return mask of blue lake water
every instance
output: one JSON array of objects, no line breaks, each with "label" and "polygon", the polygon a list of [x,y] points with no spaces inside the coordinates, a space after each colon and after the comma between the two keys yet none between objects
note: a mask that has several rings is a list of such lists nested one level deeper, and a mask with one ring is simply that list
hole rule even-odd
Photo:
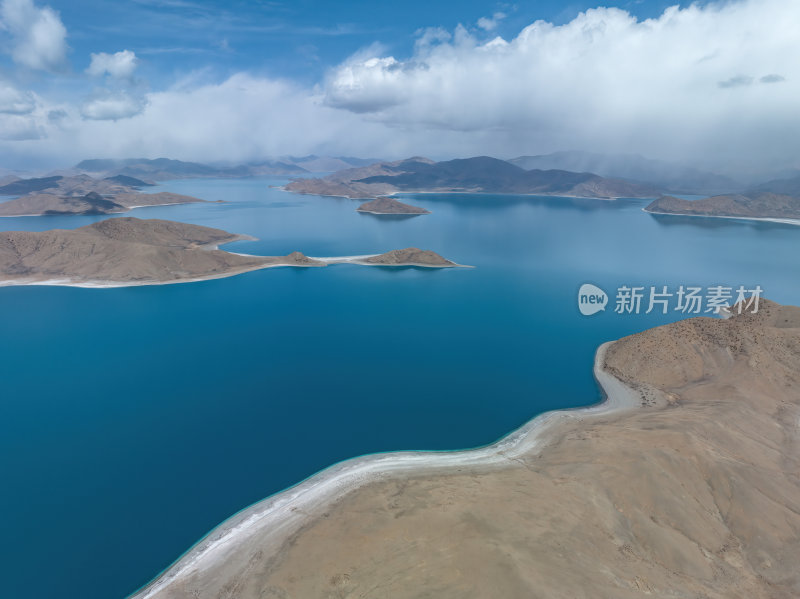
[{"label": "blue lake water", "polygon": [[[592,317],[580,316],[575,297],[581,283],[593,282],[613,295],[620,285],[761,285],[769,298],[800,304],[800,226],[653,216],[640,211],[646,202],[495,196],[422,195],[410,197],[433,214],[404,220],[356,213],[357,201],[292,195],[270,188],[282,179],[174,181],[161,188],[227,203],[137,209],[131,216],[179,220],[254,235],[261,241],[231,244],[228,250],[275,255],[298,249],[313,257],[364,254],[411,246],[427,248],[475,269],[394,269],[341,265],[318,269],[270,269],[202,283],[103,290],[49,287],[0,288],[0,580],[3,599],[75,598],[94,599],[122,598],[147,582],[209,530],[236,511],[342,459],[376,451],[466,448],[490,443],[545,410],[593,404],[600,398],[592,377],[592,357],[599,343],[682,317],[678,314],[618,315],[610,308]],[[79,216],[0,219],[0,228],[26,230],[79,227],[101,218]]]}]

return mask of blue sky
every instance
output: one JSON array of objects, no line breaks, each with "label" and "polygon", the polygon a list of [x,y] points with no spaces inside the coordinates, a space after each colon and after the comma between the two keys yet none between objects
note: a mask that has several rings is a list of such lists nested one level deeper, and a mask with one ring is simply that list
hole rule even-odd
[{"label": "blue sky", "polygon": [[[413,46],[415,32],[422,28],[439,27],[451,30],[458,24],[476,28],[478,20],[500,12],[506,15],[498,24],[495,33],[511,37],[538,18],[560,24],[572,20],[580,12],[599,4],[591,2],[530,1],[516,3],[463,0],[458,2],[434,1],[379,2],[363,0],[340,2],[303,0],[290,2],[265,1],[137,0],[131,1],[61,0],[48,3],[59,12],[69,34],[70,56],[76,70],[86,68],[91,52],[115,52],[122,48],[133,50],[141,60],[141,73],[155,82],[162,82],[190,70],[212,68],[221,74],[247,70],[311,81],[319,79],[326,69],[339,63],[361,48],[378,41],[391,53],[408,54]],[[659,0],[625,1],[602,4],[621,7],[642,18],[657,16],[668,6],[679,3]]]},{"label": "blue sky", "polygon": [[800,68],[799,3],[782,0],[712,0],[689,4],[648,0],[611,2],[435,2],[416,0],[403,3],[295,1],[207,2],[196,0],[0,0],[0,168],[67,166],[88,157],[165,156],[189,160],[233,162],[309,153],[397,158],[416,154],[439,158],[485,154],[503,157],[568,150],[641,154],[729,172],[771,166],[797,168],[800,154]]}]

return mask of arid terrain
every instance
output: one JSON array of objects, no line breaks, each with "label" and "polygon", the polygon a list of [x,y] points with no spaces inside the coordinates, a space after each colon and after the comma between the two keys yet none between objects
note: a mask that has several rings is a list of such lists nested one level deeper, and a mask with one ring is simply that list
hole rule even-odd
[{"label": "arid terrain", "polygon": [[447,267],[456,265],[433,252],[413,248],[353,259],[312,259],[297,251],[284,256],[257,256],[231,253],[217,249],[217,245],[253,238],[216,229],[171,221],[123,217],[109,219],[73,230],[58,229],[40,232],[10,231],[0,233],[0,285],[49,284],[84,286],[119,286],[176,283],[224,277],[274,266],[320,267],[338,263],[373,265]]},{"label": "arid terrain", "polygon": [[[596,372],[611,398],[628,395],[628,405],[568,412],[540,421],[540,439],[521,455],[500,444],[492,461],[451,460],[450,468],[434,467],[458,453],[423,456],[414,472],[398,469],[360,478],[334,501],[314,500],[303,504],[300,490],[272,498],[269,509],[283,515],[271,526],[258,526],[258,506],[228,522],[136,598],[182,599],[349,598],[598,598],[619,599],[645,597],[784,599],[800,597],[800,429],[800,309],[763,302],[758,313],[735,315],[729,319],[694,318],[640,333],[600,348]],[[314,479],[304,484],[313,496]]]},{"label": "arid terrain", "polygon": [[105,179],[95,179],[86,175],[79,175],[68,177],[57,176],[29,179],[17,179],[0,188],[0,194],[19,195],[19,197],[0,203],[0,217],[81,214],[109,214],[126,212],[137,207],[192,203],[196,203],[205,201],[194,197],[169,192],[147,193],[140,192],[139,188],[150,183],[129,177],[118,176]]},{"label": "arid terrain", "polygon": [[404,203],[392,198],[386,197],[380,197],[360,205],[356,210],[360,212],[370,213],[380,215],[412,215],[429,214],[430,212],[423,208]]},{"label": "arid terrain", "polygon": [[657,214],[667,214],[693,216],[710,216],[739,218],[800,220],[800,197],[790,195],[767,192],[753,192],[745,194],[715,196],[703,199],[691,201],[669,196],[664,196],[646,206],[645,211]]},{"label": "arid terrain", "polygon": [[392,266],[413,265],[411,266],[442,267],[452,267],[458,265],[436,253],[428,250],[421,250],[417,248],[404,248],[406,249],[395,250],[374,256],[365,258],[363,262],[367,264]]}]

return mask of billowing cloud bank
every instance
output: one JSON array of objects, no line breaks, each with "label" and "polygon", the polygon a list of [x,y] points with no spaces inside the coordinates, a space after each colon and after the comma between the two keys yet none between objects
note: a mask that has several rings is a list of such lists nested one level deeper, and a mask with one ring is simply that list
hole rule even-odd
[{"label": "billowing cloud bank", "polygon": [[659,19],[638,21],[623,10],[602,8],[588,11],[562,27],[539,21],[525,28],[515,39],[480,41],[462,27],[446,42],[418,44],[416,55],[404,61],[388,56],[367,56],[351,60],[332,72],[327,87],[326,103],[395,126],[426,126],[446,131],[494,131],[497,137],[506,136],[515,150],[523,151],[524,139],[553,148],[629,149],[659,155],[718,154],[724,158],[751,153],[768,156],[798,149],[795,141],[780,133],[800,126],[800,65],[796,58],[800,53],[800,3],[777,0],[751,0],[668,9]]},{"label": "billowing cloud bank", "polygon": [[56,12],[48,7],[39,8],[30,0],[1,0],[0,5],[0,26],[10,34],[12,39],[11,53],[15,62],[31,69],[53,71],[62,67],[66,58],[66,30]]},{"label": "billowing cloud bank", "polygon": [[560,26],[537,20],[509,41],[493,35],[502,13],[450,32],[438,29],[421,32],[411,57],[393,57],[376,44],[331,70],[326,80],[311,90],[290,82],[239,73],[221,82],[176,85],[172,90],[133,93],[133,74],[137,60],[132,51],[93,55],[88,73],[116,81],[104,94],[86,99],[81,107],[46,100],[0,81],[0,137],[10,141],[0,147],[27,155],[78,158],[88,156],[164,155],[195,160],[241,160],[291,153],[341,153],[392,157],[413,154],[452,156],[487,154],[506,156],[568,149],[637,152],[652,156],[721,165],[770,164],[799,166],[800,90],[800,38],[795,29],[800,20],[800,3],[781,0],[740,0],[669,9],[657,19],[640,21],[620,9],[593,9]]}]

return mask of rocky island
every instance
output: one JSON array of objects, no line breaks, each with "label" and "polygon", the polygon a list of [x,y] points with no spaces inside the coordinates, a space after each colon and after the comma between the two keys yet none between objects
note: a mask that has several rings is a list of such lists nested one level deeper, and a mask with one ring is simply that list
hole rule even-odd
[{"label": "rocky island", "polygon": [[435,267],[442,268],[461,266],[446,259],[432,251],[415,248],[407,248],[405,249],[395,250],[379,255],[364,258],[362,262],[369,265],[400,266]]},{"label": "rocky island", "polygon": [[179,283],[226,277],[250,271],[277,266],[319,267],[340,263],[348,263],[368,265],[449,267],[457,265],[432,252],[413,249],[395,251],[376,256],[361,256],[357,259],[341,258],[310,258],[299,252],[293,252],[285,256],[257,256],[231,253],[217,249],[219,245],[253,238],[207,227],[163,220],[144,220],[128,217],[109,219],[72,230],[54,230],[39,232],[12,231],[0,232],[0,286],[9,285],[44,284],[95,287],[111,287]]},{"label": "rocky island", "polygon": [[131,177],[115,177],[98,180],[83,174],[72,177],[56,176],[52,177],[16,180],[0,188],[0,195],[20,195],[20,197],[0,203],[0,217],[87,214],[92,215],[122,213],[138,207],[157,206],[205,202],[201,199],[169,192],[149,193],[141,193],[138,188],[151,184]]},{"label": "rocky island", "polygon": [[374,455],[345,462],[236,515],[207,536],[160,577],[135,595],[135,599],[207,599],[235,594],[236,598],[385,596],[400,599],[434,596],[438,598],[527,597],[616,599],[641,596],[726,598],[737,596],[767,599],[796,598],[800,585],[796,557],[800,552],[800,436],[800,309],[762,302],[758,313],[735,313],[730,319],[694,318],[653,329],[600,346],[594,372],[607,397],[604,403],[586,409],[547,413],[491,447],[452,453],[403,453]]},{"label": "rocky island", "polygon": [[360,168],[342,170],[323,178],[296,179],[284,187],[290,192],[364,199],[399,192],[484,193],[519,194],[611,199],[620,197],[639,198],[654,198],[660,194],[656,189],[648,185],[618,179],[604,178],[592,173],[581,173],[559,170],[527,170],[503,160],[484,156],[438,162],[418,157],[400,161],[379,163]]},{"label": "rocky island", "polygon": [[800,223],[800,197],[784,194],[760,191],[743,194],[713,196],[708,198],[691,201],[669,196],[664,196],[648,205],[644,210],[649,213],[671,215],[718,217],[747,219],[768,220],[782,222],[795,222]]},{"label": "rocky island", "polygon": [[423,208],[404,203],[389,197],[379,197],[374,200],[361,204],[356,210],[360,212],[380,215],[413,215],[430,214],[430,211]]}]

